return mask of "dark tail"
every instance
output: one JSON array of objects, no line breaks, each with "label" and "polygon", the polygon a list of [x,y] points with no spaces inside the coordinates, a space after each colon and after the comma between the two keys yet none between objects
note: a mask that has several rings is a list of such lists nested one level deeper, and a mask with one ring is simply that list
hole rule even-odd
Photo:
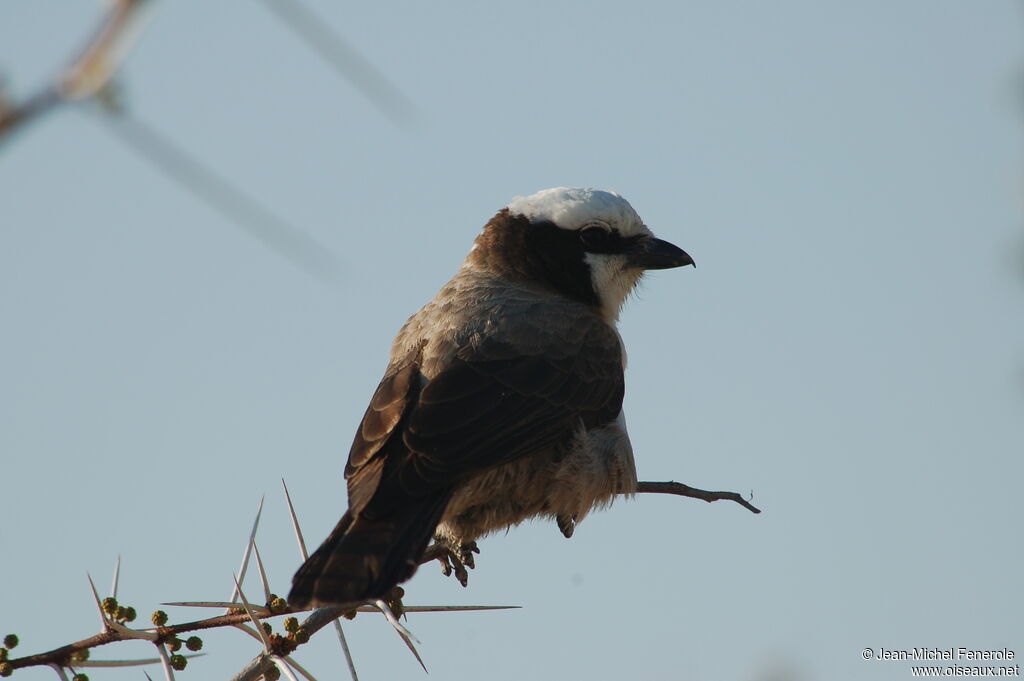
[{"label": "dark tail", "polygon": [[288,602],[293,608],[354,603],[384,597],[392,587],[412,576],[440,520],[449,499],[449,494],[416,499],[407,498],[389,518],[373,521],[347,511],[328,537],[295,574]]}]

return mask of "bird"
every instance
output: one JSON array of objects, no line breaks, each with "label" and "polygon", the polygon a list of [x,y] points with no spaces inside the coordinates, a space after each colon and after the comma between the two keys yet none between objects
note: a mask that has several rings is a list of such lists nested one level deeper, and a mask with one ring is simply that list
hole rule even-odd
[{"label": "bird", "polygon": [[621,308],[646,271],[696,265],[686,251],[654,236],[627,200],[616,192],[598,189],[557,187],[514,199],[487,222],[454,277],[400,328],[391,348],[390,361],[355,434],[344,473],[348,491],[348,509],[327,538],[296,572],[287,602],[295,609],[379,600],[415,572],[431,539],[471,565],[478,538],[536,517],[552,519],[567,539],[591,509],[608,506],[616,495],[635,492],[638,478],[623,412],[625,350],[616,326]]}]

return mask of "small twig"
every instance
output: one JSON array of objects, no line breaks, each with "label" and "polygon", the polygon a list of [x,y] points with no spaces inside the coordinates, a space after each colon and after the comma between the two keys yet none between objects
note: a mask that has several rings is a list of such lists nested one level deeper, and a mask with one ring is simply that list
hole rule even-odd
[{"label": "small twig", "polygon": [[680,483],[672,481],[664,482],[656,482],[644,481],[637,483],[636,493],[655,493],[676,495],[703,500],[709,502],[724,500],[734,501],[755,514],[761,513],[760,509],[756,508],[739,494],[734,492],[718,491],[709,491],[696,488]]},{"label": "small twig", "polygon": [[64,71],[56,81],[30,97],[20,105],[0,110],[0,140],[10,134],[18,127],[52,111],[65,102],[91,97],[103,89],[109,82],[124,56],[131,38],[138,32],[140,11],[146,0],[117,0],[112,7],[79,55]]}]

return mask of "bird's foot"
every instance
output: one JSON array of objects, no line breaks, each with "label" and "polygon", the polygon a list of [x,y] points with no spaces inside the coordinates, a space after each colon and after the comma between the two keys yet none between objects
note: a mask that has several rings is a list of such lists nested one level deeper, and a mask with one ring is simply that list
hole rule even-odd
[{"label": "bird's foot", "polygon": [[397,585],[391,588],[383,600],[389,607],[396,618],[401,618],[404,614],[404,604],[402,600],[405,594],[405,590],[400,586]]},{"label": "bird's foot", "polygon": [[476,542],[469,542],[457,545],[441,539],[427,548],[422,563],[436,560],[441,563],[442,572],[446,577],[454,574],[456,578],[464,588],[468,585],[468,569],[475,569],[474,553],[479,554],[480,552]]}]

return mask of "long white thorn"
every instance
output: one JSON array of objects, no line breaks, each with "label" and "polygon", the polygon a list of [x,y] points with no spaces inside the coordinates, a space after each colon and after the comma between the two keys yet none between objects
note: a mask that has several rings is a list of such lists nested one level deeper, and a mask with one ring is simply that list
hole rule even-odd
[{"label": "long white thorn", "polygon": [[254,624],[258,634],[263,642],[266,650],[270,652],[271,646],[270,641],[251,605],[248,602],[243,593],[238,579],[233,576],[235,582],[237,591],[243,606],[251,620]]},{"label": "long white thorn", "polygon": [[103,608],[94,583],[90,575],[87,572],[87,577],[89,582],[94,600],[101,616],[102,630],[106,631],[109,625],[109,622]]},{"label": "long white thorn", "polygon": [[111,592],[111,596],[116,599],[117,595],[119,580],[119,575],[121,563],[121,556],[119,553],[115,565],[115,567],[112,582]]},{"label": "long white thorn", "polygon": [[120,633],[127,638],[152,641],[158,640],[159,636],[155,631],[139,630],[133,629],[112,620],[108,622],[108,627]]},{"label": "long white thorn", "polygon": [[282,477],[282,483],[284,490],[289,511],[300,552],[303,561],[308,560],[308,552],[305,544],[304,539],[299,523],[285,480]]},{"label": "long white thorn", "polygon": [[156,646],[159,653],[166,681],[174,681],[174,677],[173,670],[170,664],[170,660],[164,645],[160,643],[155,643]]},{"label": "long white thorn", "polygon": [[309,671],[305,669],[290,656],[284,658],[288,663],[291,666],[309,681],[318,681]]},{"label": "long white thorn", "polygon": [[275,655],[270,656],[271,660],[285,676],[287,676],[290,681],[298,681],[294,674],[284,659]]},{"label": "long white thorn", "polygon": [[242,566],[239,570],[239,579],[234,582],[234,591],[231,592],[231,603],[235,602],[239,599],[240,584],[246,581],[246,570],[249,566],[249,556],[252,555],[253,546],[256,542],[256,531],[259,527],[259,518],[263,511],[263,500],[266,499],[266,495],[259,498],[259,508],[256,509],[256,518],[253,522],[253,527],[249,534],[249,542],[246,546],[246,551],[242,555]]},{"label": "long white thorn", "polygon": [[263,638],[257,632],[257,631],[247,625],[240,623],[236,623],[238,624],[231,625],[235,628],[240,630],[249,635],[255,639],[263,642]]},{"label": "long white thorn", "polygon": [[[217,601],[188,601],[186,602],[168,602],[160,604],[167,606],[191,607],[214,608],[226,608],[233,609],[238,607],[237,602]],[[261,616],[269,616],[273,613],[269,609],[262,605],[256,606],[254,604],[253,609]]]},{"label": "long white thorn", "polygon": [[358,676],[355,668],[353,659],[341,624],[339,620],[335,618],[334,622],[335,628],[338,635],[339,641],[343,651],[352,681],[358,681]]},{"label": "long white thorn", "polygon": [[55,664],[51,664],[50,667],[55,670],[59,678],[63,681],[68,681],[68,676],[67,678],[66,672],[63,667]]},{"label": "long white thorn", "polygon": [[415,647],[414,643],[420,643],[398,620],[395,616],[386,602],[382,600],[378,599],[375,603],[378,608],[385,616],[396,631],[413,654],[426,673],[428,671],[423,661]]},{"label": "long white thorn", "polygon": [[[120,667],[138,666],[158,663],[162,660],[158,657],[154,658],[129,660],[93,660],[91,659],[75,663],[75,667],[111,668]],[[189,659],[206,655],[204,653],[198,653],[194,654],[188,654],[184,656]]]},{"label": "long white thorn", "polygon": [[257,544],[253,541],[253,547],[258,569],[264,590],[266,600],[265,602],[269,603],[271,594],[268,578],[265,570]]}]

